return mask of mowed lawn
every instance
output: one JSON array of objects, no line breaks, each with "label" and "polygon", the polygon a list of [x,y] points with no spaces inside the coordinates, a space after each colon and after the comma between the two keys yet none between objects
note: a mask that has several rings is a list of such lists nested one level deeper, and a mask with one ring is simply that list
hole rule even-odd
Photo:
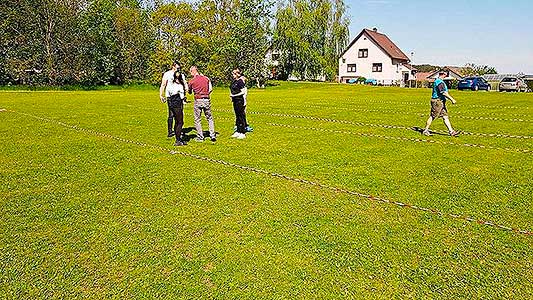
[{"label": "mowed lawn", "polygon": [[[470,92],[451,91],[459,105],[449,107],[453,127],[468,133],[457,138],[437,134],[427,138],[408,128],[424,126],[429,110],[430,89],[409,89],[306,83],[283,83],[263,90],[250,89],[247,118],[255,130],[244,140],[231,139],[234,121],[228,88],[216,88],[212,99],[216,128],[220,135],[217,142],[191,143],[177,149],[166,135],[166,105],[159,102],[157,89],[79,92],[0,92],[0,124],[0,298],[21,299],[77,298],[264,299],[412,298],[417,299],[533,299],[533,236],[497,226],[533,231],[533,94]],[[193,137],[192,103],[185,106],[185,129]],[[413,205],[422,209],[374,200],[378,198]],[[437,119],[431,129],[444,132],[445,126]],[[485,220],[496,226],[479,224],[477,220]],[[449,214],[476,219],[467,221]]]}]

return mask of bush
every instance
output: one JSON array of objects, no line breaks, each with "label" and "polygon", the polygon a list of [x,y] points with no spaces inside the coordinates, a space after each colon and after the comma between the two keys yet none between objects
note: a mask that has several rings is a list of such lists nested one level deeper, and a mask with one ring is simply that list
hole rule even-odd
[{"label": "bush", "polygon": [[528,85],[529,91],[533,91],[533,80],[529,80],[527,81],[526,82],[527,87]]}]

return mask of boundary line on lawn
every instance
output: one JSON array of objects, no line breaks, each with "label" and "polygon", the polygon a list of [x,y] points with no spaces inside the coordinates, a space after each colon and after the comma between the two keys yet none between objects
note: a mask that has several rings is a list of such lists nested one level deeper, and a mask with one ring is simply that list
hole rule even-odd
[{"label": "boundary line on lawn", "polygon": [[272,172],[257,168],[237,164],[176,150],[171,150],[164,147],[131,140],[104,133],[55,120],[30,114],[7,110],[14,113],[31,117],[39,120],[57,124],[66,128],[85,133],[105,138],[143,147],[150,148],[174,155],[180,155],[186,157],[218,164],[269,176],[283,179],[289,181],[316,187],[365,199],[375,202],[388,204],[403,208],[408,208],[415,211],[428,213],[444,217],[461,220],[470,223],[474,223],[485,226],[527,236],[533,236],[533,231],[519,229],[480,219],[473,218],[462,214],[457,214],[444,212],[437,209],[423,207],[387,199],[357,192],[316,182]]},{"label": "boundary line on lawn", "polygon": [[[399,129],[412,131],[415,130],[413,127],[409,127],[398,125],[375,124],[371,123],[357,122],[345,120],[341,120],[311,116],[276,113],[272,113],[253,111],[248,111],[247,114],[264,115],[269,116],[289,118],[294,118],[312,120],[329,122],[336,123],[346,124],[358,126],[362,126],[382,128],[391,129]],[[481,133],[467,132],[461,131],[461,134],[466,135],[486,137],[504,138],[527,139],[533,139],[533,136],[513,135],[507,134],[485,133]],[[211,109],[214,111],[223,112],[227,112],[231,113],[234,111],[227,109]],[[449,134],[443,131],[431,130],[434,132],[444,134]]]},{"label": "boundary line on lawn", "polygon": [[[320,105],[304,104],[300,105],[294,104],[283,104],[287,107],[302,108],[330,108],[335,110],[339,110],[357,112],[372,112],[381,113],[411,115],[420,115],[429,116],[429,113],[423,113],[415,111],[397,110],[398,109],[384,108],[369,109],[363,108],[353,108],[332,106]],[[527,115],[519,114],[502,114],[505,116],[512,116],[516,118],[506,118],[486,117],[482,117],[464,116],[465,112],[454,112],[453,118],[457,118],[479,120],[497,121],[514,122],[533,122],[533,120],[526,119],[522,119],[522,117],[527,117]],[[495,113],[479,113],[485,115],[489,115],[493,116]],[[272,105],[277,105],[274,103],[266,103]],[[263,104],[266,102],[262,102]]]},{"label": "boundary line on lawn", "polygon": [[348,131],[336,130],[325,129],[312,127],[305,127],[274,123],[264,123],[271,126],[290,128],[295,129],[300,129],[334,133],[347,134],[368,137],[383,138],[381,139],[393,140],[408,141],[426,143],[439,144],[468,147],[473,148],[488,149],[506,151],[522,153],[532,153],[533,150],[528,149],[506,148],[497,147],[478,144],[465,144],[425,139],[398,137],[387,136],[367,133],[360,133]]},{"label": "boundary line on lawn", "polygon": [[[313,127],[298,126],[285,124],[273,123],[265,122],[267,123],[258,123],[270,126],[304,130],[316,131],[340,134],[347,134],[357,136],[373,138],[378,138],[387,140],[391,140],[406,141],[423,143],[434,144],[439,144],[457,146],[473,148],[506,151],[516,153],[522,153],[526,154],[533,153],[533,149],[506,148],[490,146],[479,144],[458,143],[442,141],[437,141],[428,139],[412,138],[402,137],[388,136],[376,134],[355,132],[351,131],[339,130],[335,130]],[[216,117],[220,120],[230,121],[234,121],[233,119],[225,117]]]},{"label": "boundary line on lawn", "polygon": [[[391,104],[414,105],[427,105],[426,101],[422,102],[418,102],[396,101],[374,100],[358,99],[353,99],[346,98],[342,99],[335,99],[336,102],[341,102],[350,104],[354,101],[361,101],[357,103],[360,103],[364,105],[366,103],[374,103]],[[493,105],[495,106],[487,105],[469,104],[463,106],[468,107],[478,108],[495,109],[529,109],[528,106],[521,107],[513,106],[501,106]],[[317,99],[316,98],[312,100],[325,101],[330,101],[330,99],[321,98]],[[285,101],[287,99],[274,98],[274,100]],[[320,104],[326,104],[321,102]]]}]

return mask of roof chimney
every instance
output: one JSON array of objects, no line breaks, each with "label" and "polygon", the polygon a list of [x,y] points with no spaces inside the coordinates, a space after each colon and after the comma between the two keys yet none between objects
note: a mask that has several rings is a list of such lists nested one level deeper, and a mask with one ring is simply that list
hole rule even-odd
[{"label": "roof chimney", "polygon": [[374,32],[378,32],[378,30],[375,26],[373,29]]}]

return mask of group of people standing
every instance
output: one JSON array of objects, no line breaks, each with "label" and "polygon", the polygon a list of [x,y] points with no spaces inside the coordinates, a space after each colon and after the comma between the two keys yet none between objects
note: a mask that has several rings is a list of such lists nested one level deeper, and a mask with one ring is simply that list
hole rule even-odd
[{"label": "group of people standing", "polygon": [[[194,94],[194,125],[197,133],[195,140],[202,143],[205,139],[201,122],[201,115],[203,111],[209,124],[209,136],[212,142],[216,142],[216,135],[213,114],[212,114],[210,97],[213,89],[210,79],[199,72],[196,66],[190,67],[191,80],[187,82],[185,75],[182,72],[179,62],[174,61],[170,70],[164,73],[160,88],[160,100],[168,105],[168,117],[167,121],[168,133],[168,137],[176,136],[175,146],[182,146],[187,144],[183,137],[182,131],[184,123],[183,106],[187,102],[186,93]],[[236,118],[236,130],[232,137],[239,139],[244,139],[249,127],[246,120],[246,102],[247,96],[246,79],[239,68],[232,71],[233,80],[230,87],[230,96],[232,100]]]}]

